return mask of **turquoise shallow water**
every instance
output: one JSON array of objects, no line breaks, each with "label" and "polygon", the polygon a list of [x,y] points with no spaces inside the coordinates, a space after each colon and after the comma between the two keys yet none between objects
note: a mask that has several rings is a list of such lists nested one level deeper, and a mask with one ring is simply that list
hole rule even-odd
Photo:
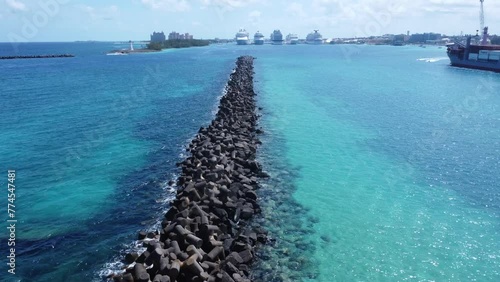
[{"label": "turquoise shallow water", "polygon": [[[500,78],[497,74],[450,68],[445,60],[440,60],[442,50],[424,50],[414,47],[399,48],[383,46],[363,47],[356,56],[347,60],[339,51],[339,47],[322,46],[319,50],[303,55],[304,49],[288,54],[288,60],[282,57],[259,61],[262,69],[261,98],[264,106],[276,113],[263,119],[273,133],[281,135],[286,149],[283,156],[295,171],[293,200],[306,209],[312,218],[314,232],[307,236],[314,249],[309,255],[311,275],[303,276],[308,270],[300,269],[299,273],[275,275],[275,280],[334,281],[496,281],[500,278],[500,226],[498,173],[500,162],[498,131],[500,123],[498,112]],[[286,241],[283,249],[298,247]]]},{"label": "turquoise shallow water", "polygon": [[[0,147],[2,170],[16,169],[19,223],[17,233],[19,244],[17,277],[1,277],[6,281],[100,281],[99,274],[133,243],[137,230],[153,227],[160,217],[171,191],[166,183],[176,172],[175,163],[182,158],[182,148],[201,126],[209,122],[237,56],[247,54],[255,56],[256,84],[264,131],[259,158],[271,176],[259,193],[264,213],[254,223],[266,226],[275,242],[260,251],[254,277],[259,281],[500,281],[500,155],[499,74],[452,68],[445,57],[445,50],[436,47],[344,46],[245,46],[221,45],[133,56],[105,56],[104,52],[117,47],[111,43],[35,43],[20,46],[21,53],[76,53],[75,59],[0,61],[2,100]],[[10,45],[0,45],[0,54],[11,54]],[[0,248],[2,254],[8,252],[4,243]]]}]

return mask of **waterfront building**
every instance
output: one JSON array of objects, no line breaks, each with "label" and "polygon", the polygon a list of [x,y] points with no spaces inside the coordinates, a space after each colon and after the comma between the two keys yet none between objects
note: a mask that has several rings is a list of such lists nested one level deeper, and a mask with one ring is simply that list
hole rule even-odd
[{"label": "waterfront building", "polygon": [[193,35],[188,34],[190,33],[186,33],[182,34],[174,31],[170,33],[168,37],[169,40],[188,40],[193,39]]},{"label": "waterfront building", "polygon": [[163,31],[161,32],[153,32],[153,33],[150,37],[150,41],[153,42],[162,42],[166,40],[166,37]]}]

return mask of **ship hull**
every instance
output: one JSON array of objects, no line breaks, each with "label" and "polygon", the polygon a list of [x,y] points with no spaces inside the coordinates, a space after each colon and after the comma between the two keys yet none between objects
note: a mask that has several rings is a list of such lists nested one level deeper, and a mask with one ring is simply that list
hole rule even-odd
[{"label": "ship hull", "polygon": [[237,40],[236,41],[237,45],[247,45],[249,44],[249,40],[247,39],[239,39]]},{"label": "ship hull", "polygon": [[295,45],[298,44],[298,40],[291,40],[289,44],[291,45]]},{"label": "ship hull", "polygon": [[492,62],[492,61],[470,60],[464,60],[459,58],[455,55],[451,54],[447,54],[450,59],[451,66],[466,68],[491,71],[498,72],[500,72],[500,61]]},{"label": "ship hull", "polygon": [[254,44],[257,45],[264,45],[264,40],[259,39],[255,39],[257,40],[254,40]]},{"label": "ship hull", "polygon": [[283,45],[283,41],[272,41],[272,44],[275,45]]}]

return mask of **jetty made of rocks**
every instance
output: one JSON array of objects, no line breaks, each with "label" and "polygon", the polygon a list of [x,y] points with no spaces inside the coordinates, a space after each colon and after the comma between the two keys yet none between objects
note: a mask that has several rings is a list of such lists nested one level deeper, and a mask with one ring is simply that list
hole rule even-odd
[{"label": "jetty made of rocks", "polygon": [[15,56],[0,56],[0,60],[15,59],[31,59],[50,58],[64,58],[75,57],[74,55],[68,54],[58,54],[54,55],[33,55]]},{"label": "jetty made of rocks", "polygon": [[153,282],[193,281],[228,282],[250,282],[250,266],[255,256],[255,248],[267,242],[267,236],[265,230],[250,227],[249,221],[260,209],[257,199],[258,179],[266,176],[256,158],[256,151],[260,142],[256,136],[262,131],[257,128],[257,118],[255,96],[253,88],[253,57],[244,56],[237,59],[236,68],[231,75],[226,88],[226,94],[221,98],[219,108],[215,118],[207,128],[201,128],[187,149],[192,154],[178,165],[183,170],[177,180],[177,194],[163,220],[159,232],[139,232],[139,239],[147,249],[142,254],[128,253],[124,259],[129,266],[124,273],[109,276],[115,281]]}]

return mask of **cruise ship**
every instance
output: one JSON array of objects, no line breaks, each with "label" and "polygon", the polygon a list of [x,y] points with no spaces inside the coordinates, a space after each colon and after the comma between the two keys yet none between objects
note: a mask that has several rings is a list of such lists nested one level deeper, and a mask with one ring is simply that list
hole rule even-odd
[{"label": "cruise ship", "polygon": [[254,39],[254,44],[257,45],[263,45],[264,43],[264,35],[258,31],[257,32],[256,34],[255,32]]},{"label": "cruise ship", "polygon": [[481,41],[477,44],[472,44],[472,36],[467,36],[465,44],[461,43],[456,43],[448,44],[447,53],[452,66],[500,72],[500,45],[489,45],[488,40],[488,27],[484,27],[483,33]]},{"label": "cruise ship", "polygon": [[282,45],[284,40],[283,41],[283,36],[280,30],[274,30],[270,37],[271,37],[271,41],[273,45]]},{"label": "cruise ship", "polygon": [[240,31],[236,34],[235,38],[237,43],[237,45],[246,45],[250,44],[249,33],[244,29],[240,29]]},{"label": "cruise ship", "polygon": [[299,39],[297,35],[298,34],[288,34],[286,38],[287,45],[288,44],[294,45],[298,43]]},{"label": "cruise ship", "polygon": [[314,32],[308,34],[306,38],[306,43],[309,44],[318,45],[323,44],[323,39],[322,35],[317,31],[319,30],[314,30]]}]

